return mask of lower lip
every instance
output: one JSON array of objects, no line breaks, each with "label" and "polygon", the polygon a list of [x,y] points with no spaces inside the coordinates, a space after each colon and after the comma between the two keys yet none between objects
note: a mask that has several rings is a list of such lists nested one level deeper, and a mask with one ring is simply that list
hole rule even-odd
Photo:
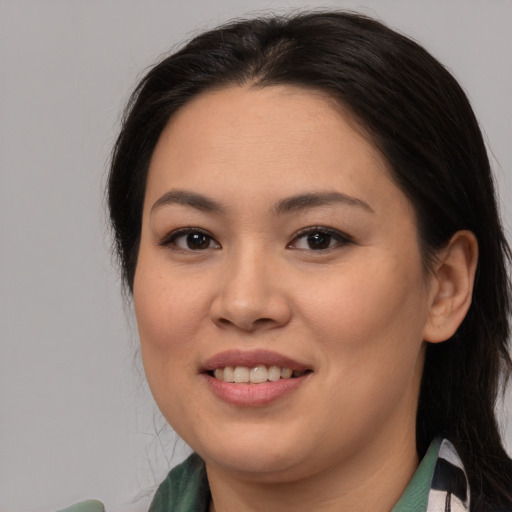
[{"label": "lower lip", "polygon": [[294,391],[306,381],[310,374],[309,372],[304,375],[299,377],[287,379],[280,379],[279,381],[262,383],[258,384],[232,383],[225,382],[215,378],[207,374],[202,374],[214,395],[223,401],[236,406],[245,407],[254,407],[267,405]]}]

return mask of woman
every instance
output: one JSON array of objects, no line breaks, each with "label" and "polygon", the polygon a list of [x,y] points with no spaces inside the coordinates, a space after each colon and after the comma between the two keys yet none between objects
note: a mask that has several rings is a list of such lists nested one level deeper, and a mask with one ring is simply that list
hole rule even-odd
[{"label": "woman", "polygon": [[133,295],[145,370],[153,395],[166,419],[196,453],[171,473],[158,490],[150,510],[231,511],[265,510],[480,511],[508,509],[512,501],[512,464],[502,446],[494,412],[496,398],[511,369],[507,346],[510,302],[506,265],[510,253],[499,221],[488,159],[478,125],[465,95],[451,75],[420,46],[375,21],[354,13],[328,12],[240,21],[199,36],[148,72],[133,95],[113,156],[108,192],[111,217],[126,285]]}]

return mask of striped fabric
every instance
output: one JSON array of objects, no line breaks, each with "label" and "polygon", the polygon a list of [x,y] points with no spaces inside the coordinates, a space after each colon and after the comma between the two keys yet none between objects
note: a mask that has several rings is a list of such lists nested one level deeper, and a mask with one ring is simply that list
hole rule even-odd
[{"label": "striped fabric", "polygon": [[428,500],[426,512],[469,512],[470,506],[469,502],[470,498],[469,486],[463,465],[454,447],[448,440],[444,439],[440,446],[428,497]]}]

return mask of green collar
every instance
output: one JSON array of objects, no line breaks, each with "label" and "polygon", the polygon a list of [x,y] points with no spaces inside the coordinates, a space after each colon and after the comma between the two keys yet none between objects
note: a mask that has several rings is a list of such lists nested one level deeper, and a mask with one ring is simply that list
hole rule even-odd
[{"label": "green collar", "polygon": [[[189,458],[173,469],[159,487],[148,512],[207,512],[211,497],[204,462],[197,454],[192,454]],[[401,497],[393,508],[391,512],[429,512],[433,510],[442,510],[446,507],[438,508],[438,503],[430,502],[433,495],[435,500],[439,495],[438,489],[443,489],[444,481],[439,487],[439,479],[438,462],[441,457],[447,457],[453,461],[458,458],[451,444],[445,440],[438,438],[432,442],[427,452]],[[454,507],[454,511],[467,511],[466,505]],[[440,499],[445,500],[446,494],[442,494]],[[453,455],[446,455],[449,451]],[[459,470],[463,472],[462,466]]]},{"label": "green collar", "polygon": [[151,504],[148,512],[207,512],[209,507],[210,499],[210,492],[204,463],[200,457],[195,453],[190,456],[181,464],[172,469],[165,480],[159,486]]},{"label": "green collar", "polygon": [[436,438],[430,445],[425,455],[409,483],[398,502],[396,503],[391,512],[398,512],[427,511],[428,500],[432,482],[442,440],[441,438]]},{"label": "green collar", "polygon": [[[432,512],[436,511],[469,512],[469,489],[462,464],[452,444],[439,438],[434,440],[401,497],[390,512]],[[148,512],[207,512],[211,497],[204,462],[197,454],[192,454],[189,458],[172,470],[158,488]],[[101,502],[90,500],[65,509],[60,512],[105,512]]]}]

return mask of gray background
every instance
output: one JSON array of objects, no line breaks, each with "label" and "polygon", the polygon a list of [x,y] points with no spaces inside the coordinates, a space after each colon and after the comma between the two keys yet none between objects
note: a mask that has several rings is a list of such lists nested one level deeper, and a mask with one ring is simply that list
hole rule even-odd
[{"label": "gray background", "polygon": [[[117,132],[121,108],[144,69],[178,42],[229,18],[256,11],[323,6],[356,9],[379,18],[418,40],[451,69],[468,93],[487,137],[499,185],[506,228],[512,226],[512,148],[512,4],[510,0],[375,0],[315,2],[250,0],[191,1],[125,0],[0,0],[0,409],[0,512],[51,511],[88,497],[103,499],[109,512],[147,510],[149,495],[172,463],[179,461],[186,448],[167,431],[156,437],[163,426],[145,386],[137,356],[137,339],[130,307],[122,305],[117,272],[113,269],[102,191],[110,148]],[[503,411],[503,426],[509,423],[510,398]],[[512,449],[512,429],[505,428],[507,446]]]}]

